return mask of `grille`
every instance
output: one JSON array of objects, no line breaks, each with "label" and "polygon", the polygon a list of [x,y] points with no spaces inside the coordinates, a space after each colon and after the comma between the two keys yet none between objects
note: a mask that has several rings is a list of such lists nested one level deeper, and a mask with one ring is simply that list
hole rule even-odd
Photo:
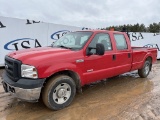
[{"label": "grille", "polygon": [[21,63],[22,65],[21,61],[19,61],[15,59],[11,58],[7,56],[5,56],[5,67],[6,73],[9,78],[11,78],[11,80],[16,81],[14,82],[18,81],[18,80],[21,76]]}]

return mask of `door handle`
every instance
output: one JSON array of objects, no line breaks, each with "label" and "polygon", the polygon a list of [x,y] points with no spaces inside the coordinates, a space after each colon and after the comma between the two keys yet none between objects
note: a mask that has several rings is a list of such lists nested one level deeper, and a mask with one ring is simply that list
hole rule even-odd
[{"label": "door handle", "polygon": [[128,53],[128,58],[131,58],[131,53]]},{"label": "door handle", "polygon": [[116,60],[116,55],[113,55],[112,58],[114,60]]}]

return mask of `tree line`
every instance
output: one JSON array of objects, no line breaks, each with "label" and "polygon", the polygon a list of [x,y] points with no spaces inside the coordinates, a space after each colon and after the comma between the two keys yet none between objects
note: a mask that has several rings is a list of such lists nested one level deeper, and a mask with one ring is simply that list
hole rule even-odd
[{"label": "tree line", "polygon": [[101,28],[104,30],[109,30],[114,28],[115,31],[123,31],[121,30],[128,32],[126,31],[131,32],[144,32],[159,33],[160,31],[160,22],[158,23],[153,23],[146,27],[144,24],[140,24],[138,23],[133,25],[129,24],[125,25],[114,26],[110,26],[105,28]]}]

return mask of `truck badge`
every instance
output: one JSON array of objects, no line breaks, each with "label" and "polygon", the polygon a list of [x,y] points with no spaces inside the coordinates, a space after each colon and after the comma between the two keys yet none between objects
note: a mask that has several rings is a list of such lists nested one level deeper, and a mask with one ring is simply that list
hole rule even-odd
[{"label": "truck badge", "polygon": [[8,65],[5,65],[5,69],[8,69]]}]

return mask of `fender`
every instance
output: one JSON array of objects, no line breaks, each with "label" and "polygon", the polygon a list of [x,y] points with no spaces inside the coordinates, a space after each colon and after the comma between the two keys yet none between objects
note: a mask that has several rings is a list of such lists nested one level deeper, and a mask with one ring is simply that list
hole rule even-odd
[{"label": "fender", "polygon": [[83,86],[84,84],[84,80],[83,73],[81,69],[78,69],[80,68],[75,65],[77,64],[69,63],[57,63],[59,64],[55,64],[47,67],[48,68],[44,67],[40,67],[40,66],[36,69],[38,69],[39,78],[47,78],[51,76],[56,73],[66,70],[67,70],[71,71],[75,73],[79,76],[81,85]]},{"label": "fender", "polygon": [[151,52],[148,52],[143,59],[143,62],[141,68],[142,68],[147,58],[150,57],[153,59],[152,56]]}]

